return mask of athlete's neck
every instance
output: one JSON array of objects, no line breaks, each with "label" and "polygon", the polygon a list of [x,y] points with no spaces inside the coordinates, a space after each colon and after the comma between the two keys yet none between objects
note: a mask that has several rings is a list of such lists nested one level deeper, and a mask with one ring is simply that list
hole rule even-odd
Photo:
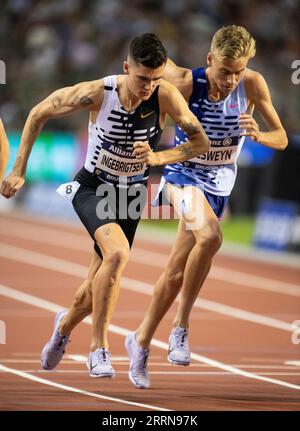
[{"label": "athlete's neck", "polygon": [[117,80],[117,84],[118,94],[120,102],[125,109],[130,112],[130,111],[134,109],[140,104],[142,100],[136,97],[133,92],[129,89],[128,84],[127,76],[125,75],[118,75]]},{"label": "athlete's neck", "polygon": [[225,99],[228,95],[228,93],[226,94],[221,91],[217,86],[211,75],[211,69],[212,68],[208,67],[206,69],[206,74],[208,85],[208,99],[214,102],[218,102]]}]

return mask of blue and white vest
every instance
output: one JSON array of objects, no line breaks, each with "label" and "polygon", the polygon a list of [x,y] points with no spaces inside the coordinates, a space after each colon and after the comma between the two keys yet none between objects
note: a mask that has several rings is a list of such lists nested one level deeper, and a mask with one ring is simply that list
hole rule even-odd
[{"label": "blue and white vest", "polygon": [[[211,146],[208,152],[185,162],[165,166],[163,176],[166,181],[175,173],[181,173],[190,178],[195,182],[199,184],[202,189],[213,194],[223,196],[228,196],[233,188],[237,172],[237,159],[241,150],[245,137],[239,135],[243,132],[239,127],[238,121],[239,115],[246,112],[248,103],[243,79],[239,84],[235,90],[226,97],[223,101],[213,102],[208,99],[208,84],[204,67],[193,69],[193,91],[189,101],[189,107],[199,120],[210,140]],[[180,145],[188,140],[187,136],[180,127],[176,127],[174,146]]]}]

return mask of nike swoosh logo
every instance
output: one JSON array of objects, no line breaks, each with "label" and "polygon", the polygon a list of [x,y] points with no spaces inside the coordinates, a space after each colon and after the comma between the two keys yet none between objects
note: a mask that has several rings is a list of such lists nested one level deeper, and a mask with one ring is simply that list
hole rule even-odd
[{"label": "nike swoosh logo", "polygon": [[145,114],[143,113],[141,113],[141,118],[143,119],[149,116],[153,113],[155,112],[153,111],[150,112]]},{"label": "nike swoosh logo", "polygon": [[238,106],[238,104],[234,104],[236,105],[229,105],[230,108],[234,108]]}]

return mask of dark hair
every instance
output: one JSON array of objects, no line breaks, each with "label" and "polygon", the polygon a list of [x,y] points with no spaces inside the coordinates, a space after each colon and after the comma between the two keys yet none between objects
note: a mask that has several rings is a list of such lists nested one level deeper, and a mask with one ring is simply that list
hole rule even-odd
[{"label": "dark hair", "polygon": [[160,40],[155,34],[151,33],[145,33],[141,35],[134,38],[131,42],[129,48],[129,56],[134,60],[144,66],[155,69],[166,63],[167,59],[167,52],[165,48]]}]

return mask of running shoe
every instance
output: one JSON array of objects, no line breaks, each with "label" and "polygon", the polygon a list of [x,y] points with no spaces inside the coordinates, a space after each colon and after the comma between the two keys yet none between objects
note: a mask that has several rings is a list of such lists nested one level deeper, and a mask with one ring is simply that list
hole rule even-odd
[{"label": "running shoe", "polygon": [[168,361],[176,365],[188,366],[190,363],[190,354],[188,342],[188,328],[176,327],[172,329],[169,339]]},{"label": "running shoe", "polygon": [[129,333],[126,338],[125,342],[125,346],[129,356],[130,361],[129,378],[132,383],[139,388],[146,389],[150,387],[150,379],[149,374],[147,368],[147,362],[149,354],[149,349],[144,349],[138,345],[135,337],[135,333]]},{"label": "running shoe", "polygon": [[109,351],[104,348],[97,348],[94,352],[90,352],[87,362],[87,368],[89,369],[91,377],[110,378],[115,377],[115,371],[111,365],[110,355]]},{"label": "running shoe", "polygon": [[51,338],[44,347],[42,351],[41,358],[41,364],[43,369],[47,370],[51,370],[57,366],[61,360],[65,351],[65,347],[69,340],[69,337],[64,335],[59,332],[59,326],[61,321],[67,313],[67,310],[63,310],[56,314],[54,325],[54,330]]}]

